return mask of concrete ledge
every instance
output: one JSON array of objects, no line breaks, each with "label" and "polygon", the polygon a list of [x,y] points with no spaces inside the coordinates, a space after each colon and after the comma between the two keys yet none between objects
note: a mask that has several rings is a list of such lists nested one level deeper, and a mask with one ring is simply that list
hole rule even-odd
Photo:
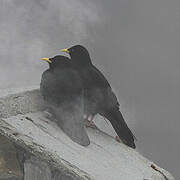
[{"label": "concrete ledge", "polygon": [[[15,92],[14,94],[12,89],[8,91],[8,90],[1,90],[0,92],[1,96],[0,101],[0,117],[6,117],[14,116],[18,114],[23,114],[31,112],[41,111],[45,109],[44,103],[42,99],[41,95],[38,89],[34,89],[30,88],[25,88],[28,90],[23,92],[22,93],[22,89],[15,89],[14,92]],[[3,96],[3,92],[5,95],[6,96]],[[7,95],[8,93],[9,92],[10,95]],[[20,93],[17,92],[20,91]]]},{"label": "concrete ledge", "polygon": [[[0,133],[19,146],[23,147],[28,152],[33,154],[36,159],[40,159],[42,163],[43,171],[48,167],[47,174],[45,179],[56,179],[55,176],[60,177],[64,180],[66,179],[81,180],[100,180],[104,179],[111,180],[157,180],[172,180],[174,179],[171,174],[145,158],[134,150],[121,143],[116,142],[113,138],[97,129],[88,128],[87,131],[91,141],[91,144],[87,147],[83,147],[71,141],[71,139],[65,135],[59,127],[57,127],[56,123],[51,121],[48,115],[43,111],[45,107],[38,89],[30,91],[18,93],[4,97],[0,99]],[[34,160],[28,160],[25,165],[25,169],[32,169],[31,162],[39,162]],[[28,177],[25,170],[25,179],[28,179]]]}]

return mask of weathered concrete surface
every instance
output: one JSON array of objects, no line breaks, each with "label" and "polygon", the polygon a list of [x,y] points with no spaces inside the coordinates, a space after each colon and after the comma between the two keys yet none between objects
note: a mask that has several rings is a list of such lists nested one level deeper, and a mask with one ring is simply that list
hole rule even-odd
[{"label": "weathered concrete surface", "polygon": [[46,164],[48,163],[43,162],[40,160],[32,156],[32,157],[25,162],[24,169],[25,173],[24,180],[47,180],[51,179],[51,171],[48,165]]},{"label": "weathered concrete surface", "polygon": [[23,177],[23,173],[19,165],[19,163],[16,157],[16,150],[15,148],[9,140],[3,136],[0,136],[0,180],[3,179],[10,179],[8,178],[21,179]]},{"label": "weathered concrete surface", "polygon": [[[14,108],[13,101],[10,104],[11,100],[7,101],[6,98],[0,101],[7,113],[2,113],[3,115],[0,121],[0,133],[4,135],[33,154],[37,157],[57,168],[62,172],[61,176],[68,174],[74,179],[93,179],[100,180],[104,179],[113,180],[155,180],[172,180],[174,179],[170,174],[142,156],[139,153],[123,144],[117,142],[110,136],[96,129],[87,128],[91,143],[88,147],[83,147],[71,141],[71,139],[66,136],[56,124],[48,119],[46,113],[42,112],[35,112],[37,106],[37,111],[45,109],[41,104],[40,96],[38,91],[35,91],[27,93],[19,94],[17,98],[21,96],[21,101],[15,103],[23,103],[23,107],[19,105]],[[35,97],[35,104],[31,100],[31,96]],[[156,167],[157,171],[152,168],[152,164]],[[13,95],[7,98],[12,99]],[[19,107],[21,113],[19,115]],[[27,111],[32,112],[27,114]],[[10,110],[6,110],[7,107]]]},{"label": "weathered concrete surface", "polygon": [[[5,137],[1,135],[0,136],[0,180],[21,180],[23,177],[23,170],[21,166],[20,168],[20,164],[18,160],[17,155],[18,155],[16,151],[17,149],[18,148],[14,147],[13,143],[10,141]],[[28,87],[30,88],[24,88],[0,89],[0,117],[8,117],[14,114],[15,115],[21,112],[18,111],[20,110],[18,101],[15,100],[17,97],[19,93],[23,93],[26,89],[26,91],[30,91],[37,88],[33,87]],[[10,96],[13,94],[14,94],[14,96]],[[26,108],[27,110],[27,106],[26,104]],[[22,106],[21,102],[20,105]],[[29,112],[28,109],[27,112]],[[8,96],[7,98],[5,97]]]},{"label": "weathered concrete surface", "polygon": [[[24,92],[22,92],[22,89],[19,89],[20,92],[19,94],[18,91],[18,89],[15,89],[15,93],[16,91],[17,93],[13,94],[13,90],[10,90],[10,95],[7,96],[1,96],[0,101],[0,117],[8,117],[19,114],[24,114],[30,112],[34,112],[44,110],[45,108],[43,100],[38,89],[33,90],[30,88],[28,89],[31,89]],[[1,90],[0,92],[1,94],[5,93],[7,95],[8,91],[9,90]]]},{"label": "weathered concrete surface", "polygon": [[59,169],[53,169],[47,162],[43,161],[40,159],[34,156],[31,156],[31,158],[25,161],[24,168],[25,173],[24,180],[77,180],[79,179],[75,177],[69,173],[62,173],[64,172],[57,170]]}]

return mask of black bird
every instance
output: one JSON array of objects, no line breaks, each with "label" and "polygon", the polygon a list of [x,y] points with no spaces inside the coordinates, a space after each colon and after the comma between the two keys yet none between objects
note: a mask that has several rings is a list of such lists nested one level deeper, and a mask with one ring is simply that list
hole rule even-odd
[{"label": "black bird", "polygon": [[93,65],[89,54],[86,48],[80,45],[76,45],[68,49],[64,49],[60,51],[64,52],[68,52],[72,60],[74,66],[78,71],[80,73],[83,80],[85,100],[85,111],[88,116],[91,115],[95,115],[98,113],[109,120],[116,132],[120,139],[127,145],[133,148],[135,148],[136,147],[134,141],[135,137],[131,131],[128,127],[119,109],[119,104],[115,94],[114,93],[110,85],[107,80],[101,72]]},{"label": "black bird", "polygon": [[80,76],[78,72],[72,65],[72,63],[68,57],[62,56],[56,56],[52,58],[43,58],[41,59],[49,63],[49,67],[42,75],[40,86],[40,90],[43,97],[49,109],[52,114],[56,119],[58,124],[65,133],[74,141],[82,145],[87,146],[90,142],[84,127],[84,119],[83,117],[84,113],[83,90],[83,84]]}]

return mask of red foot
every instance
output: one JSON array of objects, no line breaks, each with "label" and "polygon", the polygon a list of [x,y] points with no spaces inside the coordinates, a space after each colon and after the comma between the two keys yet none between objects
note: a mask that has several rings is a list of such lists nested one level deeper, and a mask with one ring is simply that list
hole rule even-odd
[{"label": "red foot", "polygon": [[117,142],[121,142],[121,138],[120,140],[119,136],[116,136],[115,138]]},{"label": "red foot", "polygon": [[88,121],[93,122],[94,118],[94,116],[92,115],[90,115],[87,117]]},{"label": "red foot", "polygon": [[95,128],[94,127],[95,125],[93,121],[87,121],[86,126],[87,127]]}]

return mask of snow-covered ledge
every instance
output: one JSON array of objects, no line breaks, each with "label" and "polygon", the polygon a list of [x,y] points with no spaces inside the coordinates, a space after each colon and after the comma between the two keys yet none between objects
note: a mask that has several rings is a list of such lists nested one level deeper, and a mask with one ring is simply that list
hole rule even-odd
[{"label": "snow-covered ledge", "polygon": [[[47,113],[43,112],[45,109],[39,90],[30,88],[25,91],[21,89],[11,90],[10,91],[4,90],[4,95],[6,92],[6,96],[0,98],[0,133],[16,144],[21,147],[27,152],[34,155],[34,156],[27,160],[24,166],[24,179],[54,180],[58,179],[67,180],[133,180],[172,180],[174,179],[169,172],[159,167],[154,163],[145,158],[136,151],[128,147],[121,143],[116,142],[114,138],[97,129],[87,128],[88,135],[91,142],[87,148],[74,143],[69,137],[67,137],[57,125],[49,119]],[[2,97],[3,92],[0,91]]]}]

